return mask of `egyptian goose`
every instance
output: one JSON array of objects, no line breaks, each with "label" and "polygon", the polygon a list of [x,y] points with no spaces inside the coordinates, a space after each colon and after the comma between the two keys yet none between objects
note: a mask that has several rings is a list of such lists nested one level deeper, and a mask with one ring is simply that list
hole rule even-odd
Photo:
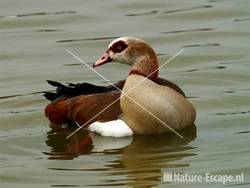
[{"label": "egyptian goose", "polygon": [[156,82],[158,79],[158,61],[157,56],[153,49],[144,41],[140,39],[129,37],[123,37],[117,39],[110,43],[106,52],[92,65],[95,67],[111,62],[116,62],[131,65],[132,67],[123,87],[120,99],[120,104],[122,115],[118,121],[113,121],[110,123],[95,123],[90,126],[91,130],[104,134],[108,130],[111,132],[106,134],[113,135],[111,123],[115,127],[115,124],[119,125],[123,128],[129,127],[132,131],[127,130],[127,134],[151,134],[167,132],[171,130],[179,130],[193,125],[196,117],[196,111],[192,104],[181,94],[167,85],[161,85]]},{"label": "egyptian goose", "polygon": [[[158,62],[157,57],[153,49],[144,41],[139,39],[128,37],[123,37],[117,39],[110,43],[106,52],[92,65],[96,67],[109,62],[117,62],[133,66],[126,81],[118,81],[115,85],[105,86],[96,86],[87,83],[81,84],[72,84],[65,86],[57,82],[49,81],[51,85],[57,87],[56,93],[46,93],[45,97],[52,101],[45,109],[45,114],[53,124],[59,124],[63,123],[76,122],[81,125],[86,124],[90,130],[95,131],[107,136],[118,136],[115,132],[120,130],[120,135],[124,135],[122,130],[126,131],[125,135],[138,134],[151,134],[165,132],[170,130],[132,101],[130,99],[135,100],[168,125],[177,130],[189,126],[193,125],[195,118],[195,110],[185,97],[184,92],[175,84],[167,80],[158,77]],[[149,75],[151,76],[126,94],[129,89]],[[115,101],[117,101],[101,114],[97,113]],[[122,118],[114,122],[108,121],[118,119],[118,117]],[[121,100],[119,100],[121,88],[122,92]],[[108,123],[100,123],[95,121],[106,122]],[[151,75],[150,74],[155,71],[155,73]]]}]

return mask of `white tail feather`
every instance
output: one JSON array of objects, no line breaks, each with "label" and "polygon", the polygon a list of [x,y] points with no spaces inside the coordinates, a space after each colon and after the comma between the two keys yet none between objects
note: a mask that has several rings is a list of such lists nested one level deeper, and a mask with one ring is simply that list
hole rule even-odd
[{"label": "white tail feather", "polygon": [[88,129],[93,132],[95,132],[103,136],[120,137],[130,136],[134,134],[133,133],[131,129],[129,127],[123,120],[119,119],[117,120],[115,120],[107,122],[95,122],[90,125]]}]

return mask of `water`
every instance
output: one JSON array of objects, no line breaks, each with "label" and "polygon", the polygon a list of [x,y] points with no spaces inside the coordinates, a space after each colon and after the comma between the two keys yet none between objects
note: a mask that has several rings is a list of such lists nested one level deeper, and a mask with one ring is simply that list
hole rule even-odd
[{"label": "water", "polygon": [[[113,0],[101,1],[87,1],[45,0],[41,1],[23,0],[0,0],[0,88],[0,179],[1,187],[69,187],[86,186],[97,187],[101,186],[134,187],[180,187],[184,184],[174,183],[162,183],[163,172],[184,172],[190,174],[203,174],[207,172],[222,174],[245,174],[244,182],[229,184],[235,187],[249,187],[250,181],[249,148],[250,136],[250,96],[249,42],[250,32],[250,0],[236,0],[140,1],[117,1]],[[92,62],[100,56],[110,41],[119,36],[136,36],[149,41],[157,51],[161,64],[183,47],[185,51],[161,71],[161,76],[170,79],[181,86],[195,106],[198,113],[196,124],[197,130],[190,130],[183,141],[173,135],[139,137],[118,139],[95,136],[83,131],[76,135],[70,140],[64,139],[72,130],[52,132],[47,121],[43,115],[43,109],[47,102],[42,96],[41,91],[53,90],[44,80],[49,79],[65,82],[79,82],[104,83],[99,77],[81,65],[67,53],[66,48],[71,50],[88,62]],[[129,69],[126,65],[111,64],[100,67],[98,71],[113,81],[125,78]],[[219,183],[206,183],[186,183],[184,187],[225,187]]]}]

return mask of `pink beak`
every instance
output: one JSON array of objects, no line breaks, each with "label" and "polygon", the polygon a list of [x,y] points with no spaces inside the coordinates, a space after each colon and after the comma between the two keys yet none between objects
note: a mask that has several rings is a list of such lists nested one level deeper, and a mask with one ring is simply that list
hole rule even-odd
[{"label": "pink beak", "polygon": [[112,60],[109,55],[108,52],[105,52],[93,65],[93,67],[95,67],[105,64],[109,62],[112,62]]}]

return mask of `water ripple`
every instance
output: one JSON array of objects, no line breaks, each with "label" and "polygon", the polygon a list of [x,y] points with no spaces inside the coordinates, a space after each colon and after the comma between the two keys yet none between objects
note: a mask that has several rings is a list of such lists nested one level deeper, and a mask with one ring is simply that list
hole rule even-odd
[{"label": "water ripple", "polygon": [[220,112],[212,114],[209,115],[224,115],[222,116],[229,115],[238,115],[249,114],[250,112],[250,110],[245,110],[247,111],[238,111],[224,112]]},{"label": "water ripple", "polygon": [[216,47],[222,45],[218,43],[206,43],[204,44],[198,44],[184,45],[183,48],[198,47]]},{"label": "water ripple", "polygon": [[233,22],[241,22],[250,21],[250,18],[238,18],[233,20],[235,21]]},{"label": "water ripple", "polygon": [[4,16],[0,16],[0,18],[15,18],[16,16],[16,18],[20,17],[18,18],[27,17],[39,16],[52,15],[64,15],[73,14],[77,14],[77,12],[75,11],[58,11],[56,12],[38,12],[32,13],[22,14],[14,15]]},{"label": "water ripple", "polygon": [[185,8],[181,9],[171,10],[163,12],[163,14],[173,14],[174,13],[183,12],[195,10],[202,9],[212,8],[214,6],[210,5],[202,5],[204,6],[200,6]]},{"label": "water ripple", "polygon": [[121,36],[117,36],[113,37],[100,37],[86,38],[72,39],[68,39],[55,41],[58,43],[63,43],[72,42],[87,41],[94,41],[105,40],[109,40],[118,38]]},{"label": "water ripple", "polygon": [[208,8],[212,8],[214,6],[210,5],[205,5],[201,6],[191,7],[181,9],[171,10],[161,12],[158,10],[146,11],[148,12],[135,13],[125,14],[125,16],[133,17],[138,16],[154,15],[159,13],[164,14],[172,14],[180,12],[190,11],[200,9]]},{"label": "water ripple", "polygon": [[37,33],[42,32],[57,32],[66,31],[62,29],[38,29],[36,30],[21,30],[17,31],[19,30],[11,31],[0,31],[0,33],[4,34],[19,33],[31,33],[35,32],[33,33],[39,32]]},{"label": "water ripple", "polygon": [[222,69],[226,69],[226,67],[224,66],[208,66],[210,67],[199,68],[186,70],[181,72],[194,72],[204,70],[215,70]]},{"label": "water ripple", "polygon": [[151,15],[156,14],[160,11],[156,10],[153,10],[153,11],[138,13],[134,13],[124,15],[126,16],[138,16]]},{"label": "water ripple", "polygon": [[180,33],[195,32],[199,32],[208,31],[212,31],[216,29],[212,28],[202,28],[200,29],[191,29],[183,30],[179,30],[169,31],[159,33],[161,34],[173,34]]},{"label": "water ripple", "polygon": [[235,134],[246,134],[250,133],[250,131],[238,131],[240,132],[235,132]]},{"label": "water ripple", "polygon": [[46,92],[52,92],[53,90],[49,91],[42,91],[34,92],[23,94],[8,95],[6,96],[0,96],[0,100],[5,99],[14,98],[18,97],[31,96],[35,95],[44,94]]}]

